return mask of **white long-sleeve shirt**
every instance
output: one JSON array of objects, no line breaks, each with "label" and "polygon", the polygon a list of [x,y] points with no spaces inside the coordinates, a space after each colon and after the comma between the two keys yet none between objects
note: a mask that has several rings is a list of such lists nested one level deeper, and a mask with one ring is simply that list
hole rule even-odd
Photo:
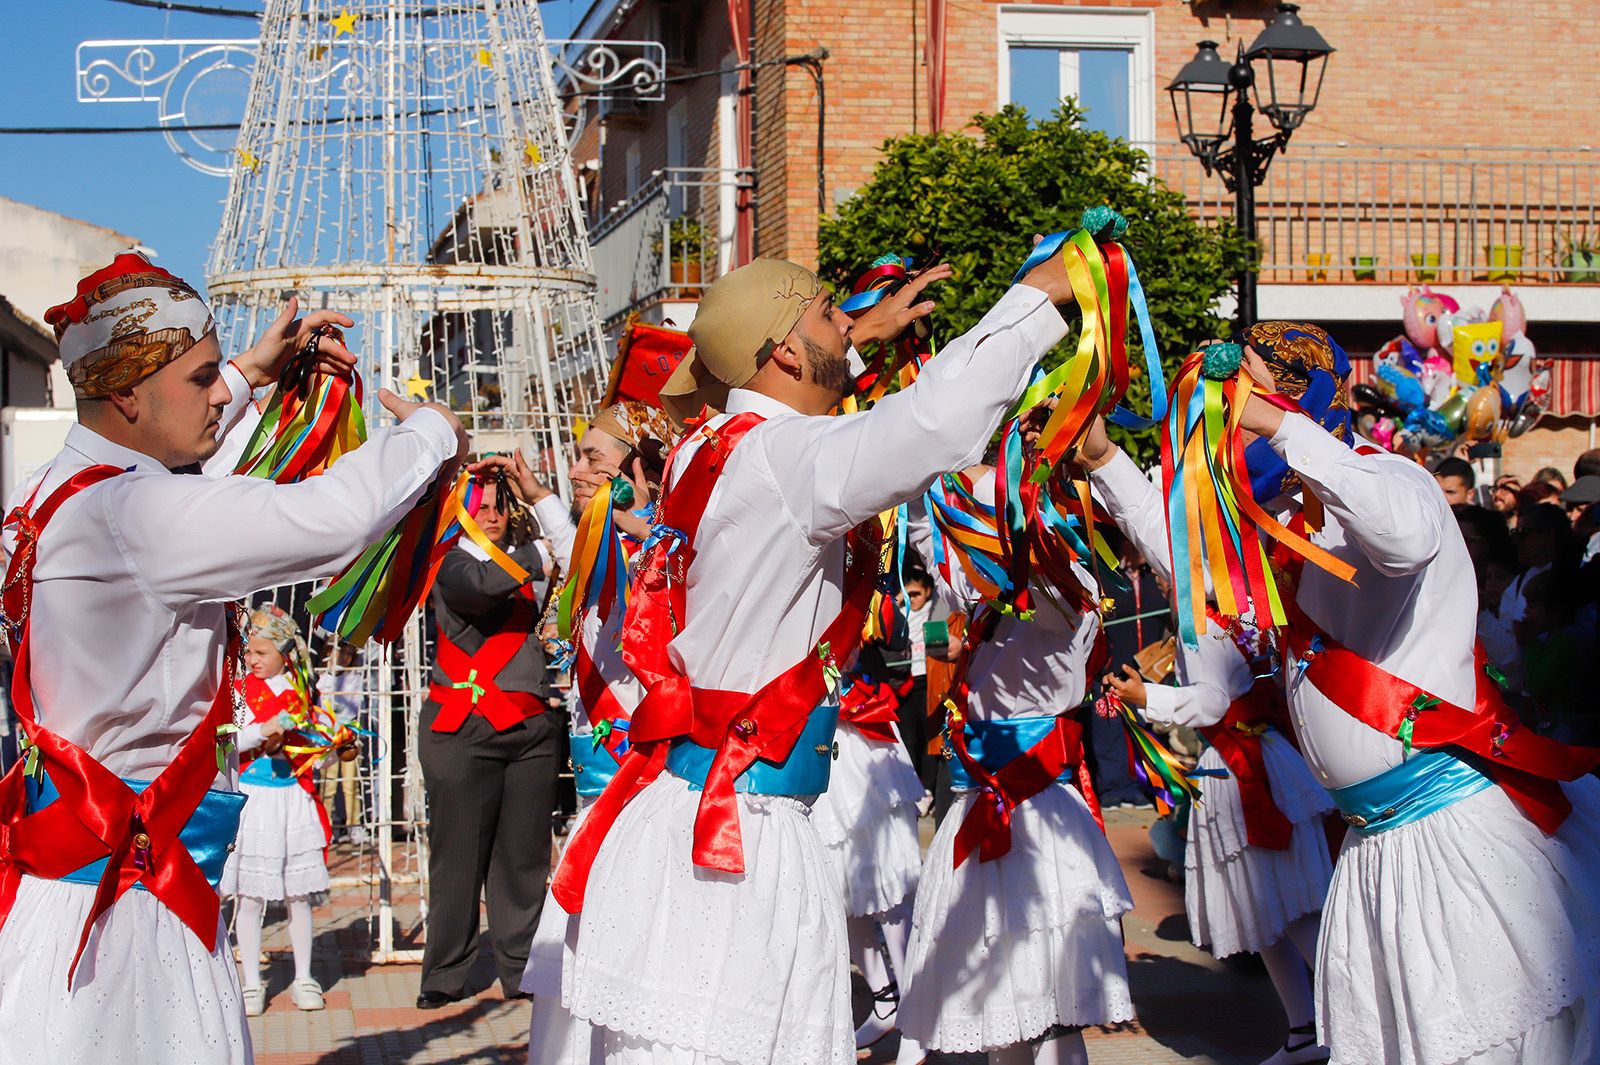
[{"label": "white long-sleeve shirt", "polygon": [[1147,704],[1141,713],[1152,723],[1176,725],[1199,729],[1214,725],[1223,719],[1233,702],[1247,694],[1256,682],[1247,662],[1231,638],[1208,619],[1206,631],[1200,635],[1198,648],[1191,648],[1178,643],[1175,667],[1179,686],[1146,683]]},{"label": "white long-sleeve shirt", "polygon": [[[41,473],[19,488],[8,506],[20,505],[42,479],[36,505],[78,471],[103,463],[130,471],[82,491],[63,505],[39,541],[31,611],[32,687],[40,723],[86,750],[110,770],[125,777],[149,778],[165,767],[209,708],[222,678],[226,603],[277,585],[332,576],[400,518],[456,449],[455,435],[441,415],[424,409],[401,425],[376,431],[365,445],[341,459],[324,475],[286,487],[259,478],[174,475],[153,458],[114,443],[80,424],[70,430],[63,450]],[[231,426],[249,393],[231,366],[225,372],[235,391],[223,424]]]},{"label": "white long-sleeve shirt", "polygon": [[[1032,365],[1066,335],[1066,324],[1042,291],[1020,285],[1007,292],[976,327],[944,348],[911,387],[884,398],[869,412],[830,417],[802,415],[769,396],[745,389],[731,391],[726,414],[711,420],[714,429],[734,415],[752,411],[767,419],[742,438],[712,493],[696,539],[697,558],[687,577],[687,623],[670,645],[670,654],[695,687],[752,692],[806,656],[841,609],[846,534],[854,525],[924,491],[938,474],[976,462],[1009,405],[1024,389]],[[703,441],[695,440],[681,449],[668,476],[675,480]]]},{"label": "white long-sleeve shirt", "polygon": [[[1270,443],[1325,505],[1325,528],[1310,537],[1314,543],[1355,567],[1355,584],[1347,583],[1310,564],[1304,566],[1297,593],[1297,605],[1328,635],[1388,672],[1459,706],[1472,707],[1475,694],[1473,654],[1477,608],[1476,585],[1470,559],[1447,502],[1426,470],[1407,459],[1390,453],[1358,454],[1302,415],[1288,414]],[[1341,788],[1370,778],[1402,762],[1401,743],[1359,722],[1316,691],[1293,661],[1286,663],[1290,712],[1306,761],[1326,788]],[[1120,525],[1144,547],[1151,562],[1166,569],[1164,506],[1161,495],[1125,456],[1118,456],[1092,475]]]},{"label": "white long-sleeve shirt", "polygon": [[[1032,590],[1035,611],[1032,619],[1000,618],[993,637],[976,649],[968,672],[970,717],[979,720],[1001,719],[1018,715],[1061,714],[1081,703],[1092,679],[1087,674],[1087,664],[1098,632],[1096,613],[1080,613],[1034,583]],[[952,610],[969,611],[981,596],[970,586],[960,565],[951,562],[951,584],[935,573],[936,584]],[[910,542],[926,557],[931,557],[931,536],[926,517],[918,508],[911,525]],[[991,472],[978,479],[973,490],[978,499],[992,499],[995,475]],[[1075,563],[1072,570],[1086,589],[1097,595],[1091,575]]]}]

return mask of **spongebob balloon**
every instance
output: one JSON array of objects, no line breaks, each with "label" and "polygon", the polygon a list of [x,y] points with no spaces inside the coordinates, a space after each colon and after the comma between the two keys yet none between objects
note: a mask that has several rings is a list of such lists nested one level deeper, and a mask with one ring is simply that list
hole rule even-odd
[{"label": "spongebob balloon", "polygon": [[1500,375],[1500,361],[1503,325],[1499,320],[1477,323],[1455,325],[1453,331],[1453,365],[1456,379],[1460,384],[1472,387],[1489,384],[1496,381]]}]

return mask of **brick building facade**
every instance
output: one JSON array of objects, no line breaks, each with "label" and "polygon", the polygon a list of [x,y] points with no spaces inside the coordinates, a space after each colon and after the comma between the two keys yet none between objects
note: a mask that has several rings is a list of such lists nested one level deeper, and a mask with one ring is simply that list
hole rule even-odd
[{"label": "brick building facade", "polygon": [[[670,82],[663,103],[617,107],[589,100],[580,115],[604,312],[614,322],[634,310],[684,323],[700,285],[738,261],[742,225],[755,252],[814,263],[818,217],[870,179],[883,139],[912,132],[962,129],[974,113],[1017,101],[1036,111],[1069,94],[1088,106],[1087,122],[1147,147],[1154,172],[1184,193],[1203,218],[1231,213],[1231,197],[1179,144],[1165,87],[1204,39],[1216,41],[1225,58],[1252,41],[1275,12],[1268,0],[1115,0],[1022,4],[975,0],[897,0],[875,5],[829,0],[596,0],[577,36],[659,40],[668,46]],[[1595,434],[1600,275],[1572,271],[1565,241],[1585,234],[1600,242],[1600,111],[1600,67],[1568,58],[1600,55],[1600,22],[1581,4],[1486,4],[1478,0],[1308,0],[1300,14],[1334,46],[1318,106],[1258,190],[1262,317],[1302,317],[1327,323],[1357,352],[1369,352],[1400,330],[1399,294],[1427,279],[1468,306],[1489,306],[1504,279],[1522,294],[1540,353],[1560,357],[1558,392],[1570,404],[1562,442]],[[751,97],[740,94],[731,14],[750,22]],[[751,143],[740,167],[739,107],[750,106]],[[1515,446],[1546,452],[1535,432]],[[605,254],[608,239],[625,252]]]}]

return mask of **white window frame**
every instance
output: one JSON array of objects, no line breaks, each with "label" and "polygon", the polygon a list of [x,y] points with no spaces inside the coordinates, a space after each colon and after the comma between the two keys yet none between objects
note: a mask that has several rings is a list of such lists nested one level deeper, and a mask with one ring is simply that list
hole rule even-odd
[{"label": "white window frame", "polygon": [[[1009,48],[1016,46],[1068,48],[1119,48],[1130,50],[1129,141],[1146,146],[1155,140],[1156,114],[1155,55],[1155,11],[1023,5],[1003,5],[998,9],[997,58],[997,106],[1004,107],[1011,99]],[[1061,84],[1064,92],[1078,81],[1076,56],[1062,55]]]},{"label": "white window frame", "polygon": [[717,109],[718,143],[720,169],[718,195],[718,274],[726,273],[733,267],[736,240],[737,192],[739,159],[736,120],[736,105],[740,73],[732,69],[738,65],[737,53],[731,51],[723,57]]}]

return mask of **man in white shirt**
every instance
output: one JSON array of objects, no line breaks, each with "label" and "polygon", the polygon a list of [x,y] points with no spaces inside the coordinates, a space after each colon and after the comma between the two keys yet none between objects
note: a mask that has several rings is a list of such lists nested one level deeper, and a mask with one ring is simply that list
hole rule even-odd
[{"label": "man in white shirt", "polygon": [[[843,899],[803,805],[825,787],[837,701],[829,692],[830,629],[848,630],[865,546],[847,555],[846,535],[867,519],[924,491],[938,473],[974,463],[1036,363],[1067,331],[1055,306],[1071,291],[1060,259],[1055,257],[1010,290],[971,332],[945,346],[914,384],[861,414],[827,417],[851,386],[847,347],[853,329],[809,270],[763,259],[721,278],[707,292],[690,332],[697,345],[662,394],[669,410],[682,419],[706,406],[718,411],[676,453],[657,522],[688,516],[637,577],[625,651],[635,672],[653,676],[634,721],[629,759],[569,845],[556,878],[556,898],[570,911],[582,909],[581,934],[563,990],[574,1013],[606,1027],[609,1065],[843,1063],[854,1057],[846,962]],[[926,284],[949,273],[936,267],[854,324],[857,339],[895,336],[933,304],[910,305]],[[636,619],[660,619],[640,599],[665,603],[680,595],[663,645],[634,642]],[[621,809],[651,773],[660,774]]]},{"label": "man in white shirt", "polygon": [[[1317,326],[1269,321],[1247,330],[1246,362],[1262,389],[1295,397],[1296,405],[1251,396],[1239,424],[1256,438],[1247,451],[1256,499],[1294,515],[1308,490],[1322,503],[1323,523],[1308,538],[1355,570],[1353,583],[1307,564],[1292,587],[1285,668],[1290,715],[1307,763],[1351,825],[1324,907],[1316,977],[1317,1034],[1331,1050],[1333,1065],[1386,1061],[1420,1065],[1589,1062],[1595,1052],[1596,992],[1600,985],[1600,910],[1591,887],[1600,874],[1600,791],[1588,773],[1596,755],[1533,735],[1504,710],[1475,658],[1476,586],[1470,559],[1448,504],[1426,469],[1352,438],[1344,389],[1350,366],[1342,350]],[[1166,501],[1102,433],[1091,433],[1082,455],[1096,488],[1123,527],[1143,527],[1143,541],[1161,543]]]},{"label": "man in white shirt", "polygon": [[[400,421],[311,481],[285,486],[257,478],[173,475],[206,460],[256,387],[274,380],[319,324],[350,321],[326,311],[295,322],[293,302],[257,345],[224,367],[209,313],[193,288],[131,254],[80,282],[77,298],[49,312],[78,401],[79,419],[59,456],[17,492],[5,542],[10,556],[4,603],[18,655],[16,697],[35,748],[0,787],[0,1021],[7,1063],[194,1061],[241,1063],[251,1058],[236,972],[219,919],[215,883],[237,822],[236,759],[229,752],[234,709],[228,683],[231,603],[261,589],[334,574],[400,518],[466,447],[458,420],[444,407],[409,403],[384,390],[379,399]],[[318,342],[326,364],[349,367],[354,360],[326,336]]]}]

